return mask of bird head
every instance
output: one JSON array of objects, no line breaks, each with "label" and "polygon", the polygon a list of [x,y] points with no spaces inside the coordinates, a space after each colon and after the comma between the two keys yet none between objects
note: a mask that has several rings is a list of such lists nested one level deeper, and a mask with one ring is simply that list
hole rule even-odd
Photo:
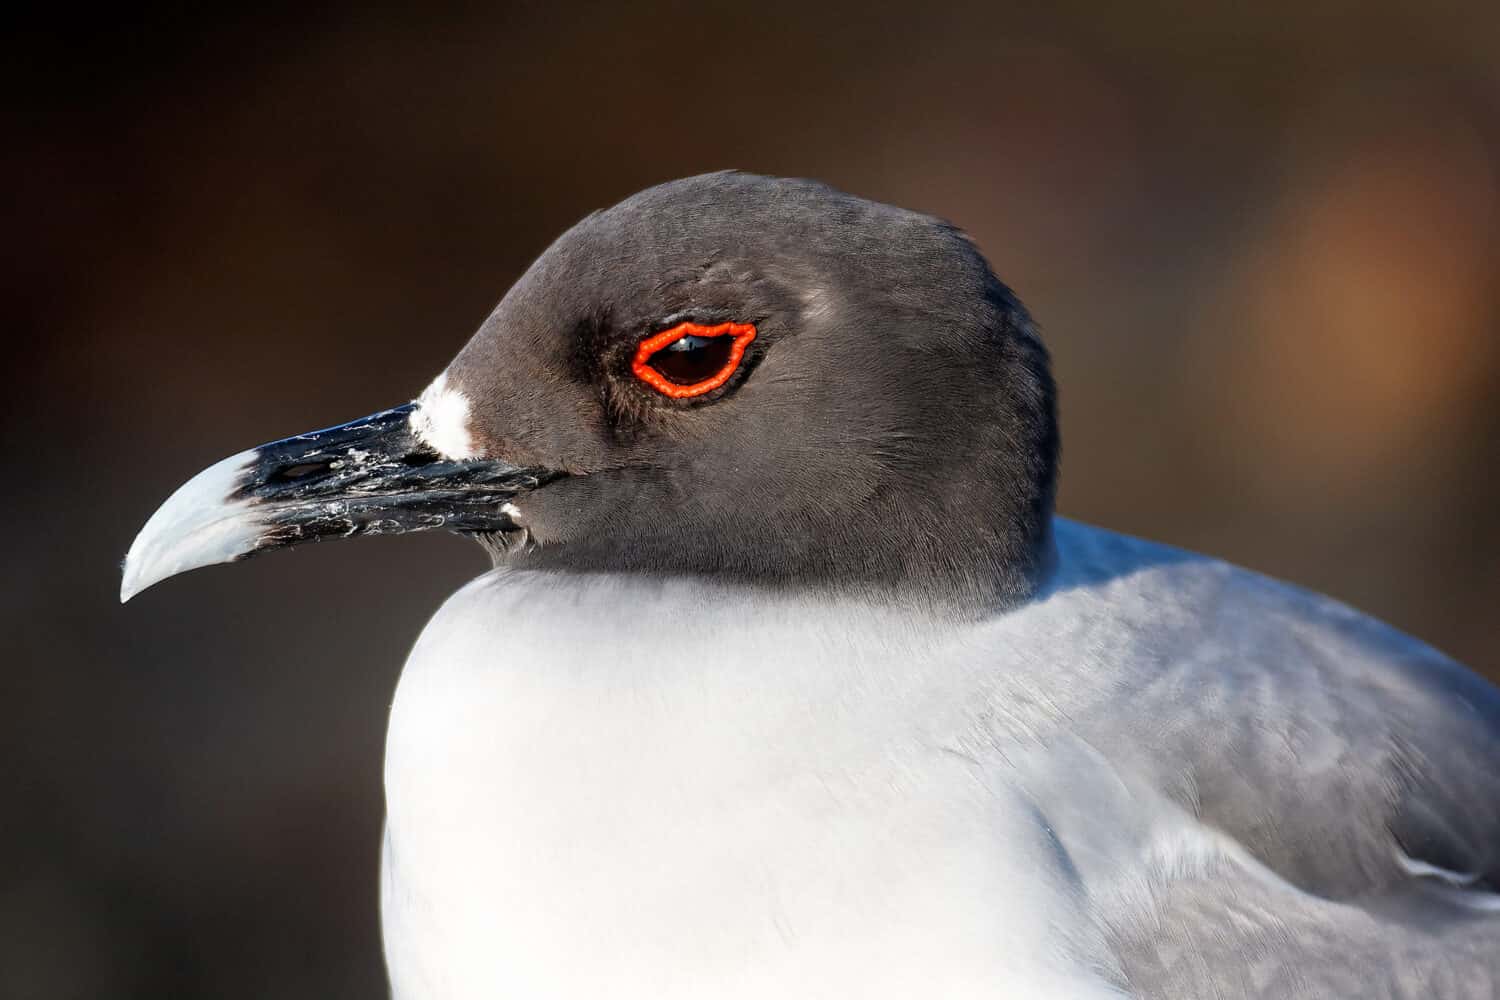
[{"label": "bird head", "polygon": [[1053,390],[1046,354],[1025,311],[963,233],[933,218],[860,199],[813,182],[719,173],[665,183],[583,219],[537,258],[452,362],[414,402],[336,427],[262,445],[218,462],[184,484],[148,521],[125,559],[122,599],[176,573],[324,538],[444,528],[477,537],[501,562],[559,571],[699,576],[781,587],[814,587],[989,606],[1017,599],[1032,588],[1046,556],[1058,444]]}]

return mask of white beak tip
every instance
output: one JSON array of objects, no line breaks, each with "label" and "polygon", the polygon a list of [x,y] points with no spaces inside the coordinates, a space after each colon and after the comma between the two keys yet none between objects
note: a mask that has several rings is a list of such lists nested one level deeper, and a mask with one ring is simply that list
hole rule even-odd
[{"label": "white beak tip", "polygon": [[131,567],[126,562],[122,567],[122,578],[119,593],[119,600],[122,605],[126,603],[142,589],[139,582],[131,571]]},{"label": "white beak tip", "polygon": [[251,503],[233,496],[243,474],[255,461],[254,451],[245,451],[225,459],[200,472],[177,489],[148,520],[132,544],[123,562],[120,595],[121,604],[160,581],[198,567],[233,561],[255,549],[264,523]]}]

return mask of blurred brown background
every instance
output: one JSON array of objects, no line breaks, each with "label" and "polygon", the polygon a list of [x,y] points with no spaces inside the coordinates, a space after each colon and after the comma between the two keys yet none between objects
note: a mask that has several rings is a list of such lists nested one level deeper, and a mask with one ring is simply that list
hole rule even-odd
[{"label": "blurred brown background", "polygon": [[1500,676],[1500,93],[1500,6],[1492,2],[1195,4],[1074,2],[907,10],[753,2],[494,7],[422,14],[333,12],[133,23],[12,22],[6,63],[9,341],[3,400],[5,574],[0,867],[0,997],[367,997],[381,994],[376,875],[384,714],[405,650],[445,593],[486,565],[477,547],[444,535],[323,546],[173,581],[120,608],[117,563],[147,514],[184,478],[228,452],[410,399],[446,362],[530,259],[574,219],[655,181],[724,166],[821,178],[857,193],[946,216],[969,230],[1045,326],[1064,394],[1063,512],[1219,555],[1334,594],[1428,639],[1493,677]]}]

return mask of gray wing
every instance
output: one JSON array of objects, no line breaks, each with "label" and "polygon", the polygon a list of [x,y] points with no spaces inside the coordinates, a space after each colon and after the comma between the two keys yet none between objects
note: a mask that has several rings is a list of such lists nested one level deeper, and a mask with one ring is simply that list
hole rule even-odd
[{"label": "gray wing", "polygon": [[1206,822],[1230,834],[1266,865],[1299,888],[1338,900],[1411,886],[1416,872],[1477,891],[1500,889],[1500,691],[1436,651],[1338,603],[1219,563],[1183,563],[1169,575],[1187,579],[1199,627],[1125,695],[1134,701],[1133,711],[1158,723],[1149,751],[1162,771],[1179,770],[1180,796]]},{"label": "gray wing", "polygon": [[1157,901],[1158,920],[1118,926],[1110,939],[1133,997],[1144,1000],[1492,1000],[1500,995],[1500,919],[1434,900],[1430,908],[1415,906],[1409,898],[1393,912],[1369,900],[1360,906],[1309,895],[1288,895],[1285,889],[1228,866],[1211,877],[1171,883]]},{"label": "gray wing", "polygon": [[1118,944],[1134,984],[1148,997],[1500,997],[1500,690],[1423,644],[1333,601],[1220,563],[1125,539],[1103,544],[1096,539],[1074,557],[1146,568],[1103,586],[1106,597],[1152,639],[1129,650],[1112,701],[1079,726],[1103,754],[1134,767],[1208,826],[1227,834],[1287,884],[1278,886],[1233,869],[1170,884],[1158,903],[1159,925],[1127,929]]}]

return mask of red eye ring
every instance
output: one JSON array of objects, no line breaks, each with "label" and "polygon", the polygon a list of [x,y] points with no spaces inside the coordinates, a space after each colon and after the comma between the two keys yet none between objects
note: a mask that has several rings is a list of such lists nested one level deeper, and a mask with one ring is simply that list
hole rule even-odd
[{"label": "red eye ring", "polygon": [[[632,370],[636,377],[660,393],[671,398],[689,398],[705,394],[725,384],[737,369],[749,344],[757,335],[753,324],[729,323],[707,326],[691,322],[685,322],[644,339],[639,344],[632,365]],[[724,366],[716,373],[708,378],[689,384],[679,384],[668,379],[649,364],[651,358],[659,351],[687,336],[703,338],[729,336],[734,339]]]}]

